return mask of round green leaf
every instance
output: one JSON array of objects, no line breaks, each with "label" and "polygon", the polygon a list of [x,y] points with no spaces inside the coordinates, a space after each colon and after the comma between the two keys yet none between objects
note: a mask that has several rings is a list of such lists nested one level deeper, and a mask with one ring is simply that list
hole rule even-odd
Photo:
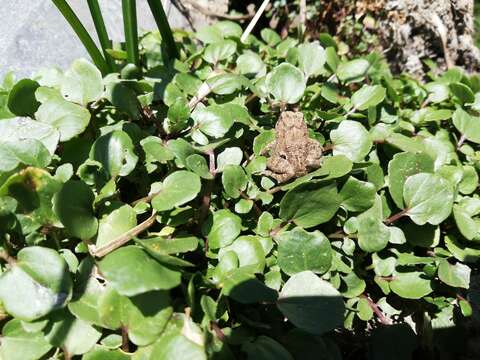
[{"label": "round green leaf", "polygon": [[207,236],[208,240],[209,248],[216,249],[230,245],[237,237],[240,233],[242,228],[241,219],[240,217],[232,213],[226,209],[216,211],[213,215],[213,223],[209,232]]},{"label": "round green leaf", "polygon": [[102,335],[102,333],[96,328],[84,321],[76,318],[66,311],[59,311],[51,315],[49,323],[46,329],[45,337],[53,346],[62,348],[71,355],[80,355],[86,353],[93,348]]},{"label": "round green leaf", "polygon": [[292,356],[281,344],[269,337],[261,335],[252,342],[248,341],[242,345],[242,351],[247,353],[249,359],[264,360],[295,360]]},{"label": "round green leaf", "polygon": [[224,254],[232,250],[237,256],[239,263],[239,267],[247,266],[251,266],[253,272],[262,273],[265,265],[265,255],[263,247],[259,240],[256,236],[240,236],[230,245],[226,247],[220,249],[219,254],[219,260],[221,261]]},{"label": "round green leaf", "polygon": [[15,84],[9,93],[8,100],[8,109],[14,114],[18,116],[28,116],[32,117],[37,110],[40,104],[35,97],[35,92],[39,86],[40,87],[39,83],[33,80],[27,79],[22,79]]},{"label": "round green leaf", "polygon": [[157,195],[153,198],[152,203],[153,208],[158,211],[166,211],[182,205],[194,199],[200,191],[201,187],[201,182],[198,175],[188,171],[181,170],[173,173],[166,177],[161,186],[161,188]]},{"label": "round green leaf", "polygon": [[88,103],[99,99],[103,92],[102,74],[95,66],[85,59],[77,59],[71,64],[70,68],[66,71],[61,83],[61,93],[69,101],[84,105],[88,104]]},{"label": "round green leaf", "polygon": [[338,128],[330,132],[330,137],[334,146],[333,151],[333,155],[344,155],[354,162],[361,162],[370,151],[372,145],[372,141],[370,135],[363,125],[355,121],[345,120],[339,124]]},{"label": "round green leaf", "polygon": [[369,61],[362,59],[356,59],[351,61],[344,63],[339,64],[336,71],[336,74],[339,80],[343,82],[354,82],[362,80],[366,74],[370,66]]},{"label": "round green leaf", "polygon": [[224,168],[222,175],[222,183],[225,191],[227,195],[233,198],[238,198],[242,192],[246,189],[248,183],[248,179],[242,167],[237,165],[229,165]]},{"label": "round green leaf", "polygon": [[97,247],[101,247],[106,245],[119,236],[131,229],[137,225],[136,213],[132,207],[128,205],[124,205],[119,208],[113,211],[109,214],[100,219],[97,238],[95,243]]},{"label": "round green leaf", "polygon": [[8,271],[4,272],[0,278],[0,299],[7,312],[19,319],[30,321],[44,316],[54,310],[63,307],[70,298],[72,289],[72,284],[67,265],[64,259],[55,251],[51,249],[37,246],[33,246],[22,249],[17,256],[17,262]]},{"label": "round green leaf", "polygon": [[154,290],[159,290],[170,289],[180,284],[180,272],[172,270],[162,265],[140,248],[135,246],[127,246],[114,251],[105,257],[99,264],[99,269],[105,278],[115,289],[120,294],[127,296],[132,296]]},{"label": "round green leaf", "polygon": [[216,64],[220,61],[225,60],[231,57],[236,51],[237,46],[235,42],[231,40],[224,40],[209,44],[205,49],[203,57],[206,61],[212,64]]},{"label": "round green leaf", "polygon": [[453,83],[449,84],[449,88],[453,95],[459,99],[461,104],[469,103],[473,103],[475,100],[475,95],[471,89],[466,85],[462,83],[458,82],[457,83]]},{"label": "round green leaf", "polygon": [[[84,132],[88,125],[91,117],[90,112],[83,107],[65,100],[59,95],[48,97],[44,102],[42,99],[42,105],[40,106],[35,114],[35,118],[39,121],[50,125],[59,131],[60,135],[60,141],[67,141]],[[38,99],[38,92],[44,88],[39,88],[36,93]]]},{"label": "round green leaf", "polygon": [[457,108],[452,117],[454,126],[466,139],[480,145],[480,118],[472,116],[461,108]]},{"label": "round green leaf", "polygon": [[373,206],[375,199],[376,190],[375,185],[369,182],[364,182],[357,179],[353,177],[349,177],[345,184],[343,186],[339,194],[342,199],[342,207],[349,211],[353,211],[357,212],[366,210]]},{"label": "round green leaf", "polygon": [[187,168],[202,178],[210,180],[213,179],[213,175],[214,174],[210,173],[209,166],[204,156],[197,154],[192,154],[186,158],[186,164]]},{"label": "round green leaf", "polygon": [[60,136],[59,132],[53,127],[48,124],[26,118],[18,118],[0,120],[0,142],[9,141],[16,142],[28,139],[34,139],[39,141],[48,149],[51,155],[55,152]]},{"label": "round green leaf", "polygon": [[90,158],[101,163],[105,172],[111,177],[114,178],[118,176],[125,176],[132,172],[136,165],[137,164],[138,158],[134,152],[134,146],[131,139],[127,133],[121,130],[117,130],[99,137],[93,145],[90,151]]},{"label": "round green leaf", "polygon": [[57,193],[53,199],[53,210],[62,223],[71,235],[84,240],[90,239],[96,234],[98,226],[98,221],[93,212],[93,203],[95,198],[93,192],[84,182],[76,180],[68,180],[63,186],[61,190]]},{"label": "round green leaf", "polygon": [[211,105],[207,107],[197,107],[191,116],[199,130],[205,134],[212,137],[216,138],[220,138],[224,136],[233,124],[233,119],[226,110],[224,106],[218,105]]},{"label": "round green leaf", "polygon": [[300,329],[310,333],[320,335],[343,325],[344,307],[344,303],[340,294],[330,283],[320,278],[310,271],[304,271],[291,276],[284,286],[277,302],[277,306],[287,319]]},{"label": "round green leaf", "polygon": [[351,99],[353,106],[358,110],[362,111],[368,109],[369,107],[376,106],[384,100],[386,93],[386,89],[379,85],[364,85],[361,89],[357,90],[353,95]]},{"label": "round green leaf", "polygon": [[403,152],[395,154],[388,164],[389,184],[389,192],[397,207],[401,209],[404,209],[403,198],[403,191],[405,182],[409,176],[423,172],[428,173],[433,173],[434,169],[434,162],[432,158],[424,153],[411,153]]},{"label": "round green leaf", "polygon": [[470,267],[461,263],[451,264],[445,259],[441,259],[439,264],[438,271],[438,276],[440,280],[448,285],[453,287],[469,289],[470,285],[470,275],[471,271]]},{"label": "round green leaf", "polygon": [[427,222],[433,225],[438,225],[450,215],[452,209],[454,194],[450,183],[439,175],[427,173],[420,173],[407,178],[405,184],[403,194],[404,200],[407,210],[407,215],[418,225],[425,225]]},{"label": "round green leaf", "polygon": [[303,96],[306,86],[306,81],[303,72],[294,66],[288,63],[282,63],[272,70],[267,76],[266,85],[269,93],[272,94],[275,99],[280,102],[292,104],[298,102]]},{"label": "round green leaf", "polygon": [[313,75],[319,75],[323,71],[326,60],[326,56],[325,51],[321,45],[316,40],[315,42],[302,44],[297,47],[298,53],[298,59],[299,67],[304,73],[307,78]]},{"label": "round green leaf", "polygon": [[313,227],[328,221],[335,215],[341,203],[341,199],[337,191],[336,184],[332,183],[325,185],[319,182],[312,182],[302,184],[287,192],[280,203],[280,217],[285,220],[290,220],[302,227],[306,228]]},{"label": "round green leaf", "polygon": [[41,332],[28,332],[23,329],[21,321],[17,319],[13,319],[4,325],[2,332],[2,340],[0,348],[0,355],[2,359],[15,360],[36,360],[42,358],[52,347],[45,339]]},{"label": "round green leaf", "polygon": [[259,76],[264,76],[266,72],[266,66],[261,57],[256,53],[252,51],[246,51],[238,57],[236,62],[239,73],[248,77]]},{"label": "round green leaf", "polygon": [[332,251],[330,243],[327,237],[319,231],[315,231],[310,233],[298,227],[291,231],[281,233],[276,239],[278,243],[278,263],[282,271],[289,275],[292,275],[307,270],[317,273],[322,274],[326,272],[330,269],[332,262]]},{"label": "round green leaf", "polygon": [[395,274],[393,280],[389,283],[390,287],[393,292],[401,297],[408,299],[420,299],[425,296],[429,294],[433,291],[431,285],[431,280],[427,278],[423,272],[413,271],[412,272],[400,273]]}]

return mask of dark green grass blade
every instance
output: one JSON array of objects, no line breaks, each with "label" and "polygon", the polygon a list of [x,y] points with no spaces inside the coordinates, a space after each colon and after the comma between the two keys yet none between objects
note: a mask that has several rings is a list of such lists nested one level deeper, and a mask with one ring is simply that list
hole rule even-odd
[{"label": "dark green grass blade", "polygon": [[170,58],[171,59],[178,58],[179,54],[174,40],[172,31],[170,27],[165,13],[162,5],[161,0],[148,0],[148,3],[155,20],[163,41],[165,43],[165,47]]},{"label": "dark green grass blade", "polygon": [[99,41],[101,45],[104,56],[112,73],[114,70],[114,62],[111,56],[108,54],[107,49],[112,47],[104,21],[102,14],[101,9],[99,5],[98,0],[87,0],[90,12],[97,34]]},{"label": "dark green grass blade", "polygon": [[136,0],[122,0],[122,9],[124,25],[125,41],[127,54],[127,58],[128,62],[132,63],[139,66],[139,60],[138,37],[137,28],[136,5]]},{"label": "dark green grass blade", "polygon": [[65,0],[51,0],[54,4],[59,10],[75,32],[80,40],[84,46],[95,64],[105,76],[110,70],[106,61],[85,28],[71,8]]}]

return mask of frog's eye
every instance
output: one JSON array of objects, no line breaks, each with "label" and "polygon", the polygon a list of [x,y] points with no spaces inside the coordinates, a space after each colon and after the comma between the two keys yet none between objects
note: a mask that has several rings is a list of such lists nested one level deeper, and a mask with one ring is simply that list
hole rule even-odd
[{"label": "frog's eye", "polygon": [[285,159],[287,159],[286,154],[282,153],[280,154],[280,158],[287,160]]}]

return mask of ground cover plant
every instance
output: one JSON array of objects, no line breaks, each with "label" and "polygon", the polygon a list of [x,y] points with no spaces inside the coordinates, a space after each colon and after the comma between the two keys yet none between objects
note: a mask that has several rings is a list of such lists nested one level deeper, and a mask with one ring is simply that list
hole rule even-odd
[{"label": "ground cover plant", "polygon": [[[392,76],[380,54],[373,53],[360,59],[338,54],[335,40],[324,33],[318,41],[303,43],[293,36],[283,38],[266,28],[240,42],[243,30],[237,23],[222,21],[194,33],[175,31],[176,55],[163,46],[158,31],[137,37],[132,27],[125,47],[106,45],[95,57],[98,68],[86,59],[77,60],[65,71],[55,68],[45,69],[28,79],[17,80],[7,75],[0,89],[0,202],[2,334],[0,352],[2,359],[295,359],[409,359],[413,356],[448,359],[474,352],[467,340],[475,331],[479,295],[474,283],[480,251],[480,200],[478,189],[480,126],[480,78],[455,68],[437,76],[433,68],[425,83],[405,76]],[[306,162],[304,149],[317,149],[317,158]]]}]

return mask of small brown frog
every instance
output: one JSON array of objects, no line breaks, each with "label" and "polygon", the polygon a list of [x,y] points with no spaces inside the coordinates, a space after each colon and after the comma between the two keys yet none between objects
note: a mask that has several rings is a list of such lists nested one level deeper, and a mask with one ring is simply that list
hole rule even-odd
[{"label": "small brown frog", "polygon": [[309,170],[320,167],[322,153],[322,149],[319,143],[308,136],[308,130],[303,118],[303,114],[299,112],[286,111],[281,113],[275,128],[276,140],[268,145],[263,152],[271,153],[266,164],[268,169],[265,174],[272,177],[279,183],[285,182],[295,177],[299,177],[307,174]]}]

